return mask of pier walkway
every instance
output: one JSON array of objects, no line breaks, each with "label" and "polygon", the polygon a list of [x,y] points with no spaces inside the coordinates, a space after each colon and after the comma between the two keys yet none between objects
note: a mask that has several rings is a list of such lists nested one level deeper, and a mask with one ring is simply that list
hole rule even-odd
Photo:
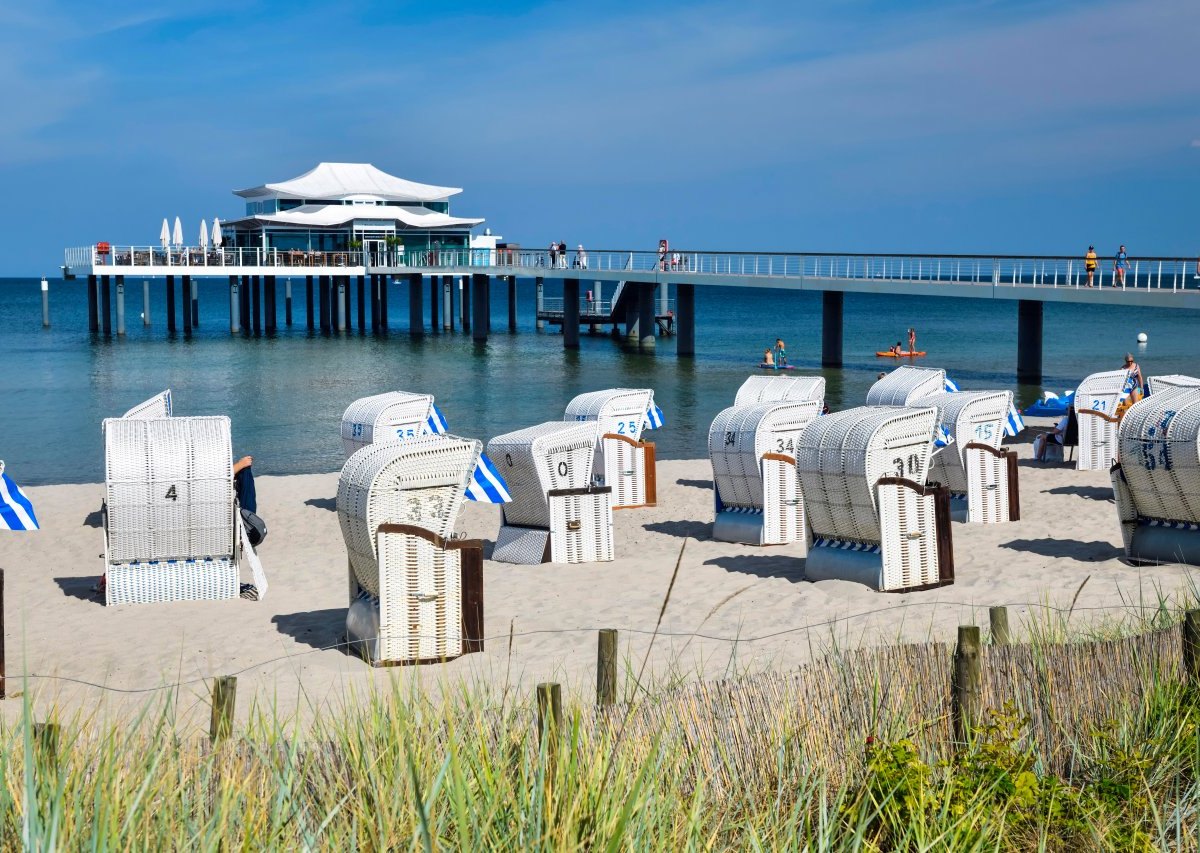
[{"label": "pier walkway", "polygon": [[[1003,300],[1018,303],[1017,378],[1036,383],[1042,375],[1042,307],[1047,301],[1200,309],[1200,271],[1194,258],[1132,258],[1123,280],[1116,275],[1111,259],[1101,257],[1092,288],[1080,257],[794,253],[589,251],[583,259],[571,252],[553,264],[546,250],[495,249],[444,251],[310,253],[298,251],[99,246],[66,250],[63,277],[88,276],[90,327],[112,333],[111,282],[117,287],[117,335],[124,332],[124,277],[166,279],[168,331],[176,331],[175,283],[179,281],[184,332],[199,318],[193,278],[227,276],[230,283],[230,332],[275,330],[277,322],[278,278],[284,278],[286,324],[292,324],[292,278],[305,279],[308,326],[331,332],[352,329],[353,282],[357,282],[357,318],[359,331],[386,329],[388,283],[402,277],[408,280],[410,332],[425,332],[424,282],[428,281],[430,329],[471,331],[475,340],[485,340],[491,325],[489,293],[493,278],[508,282],[509,328],[515,329],[517,279],[534,280],[539,329],[545,322],[562,323],[565,348],[579,347],[579,325],[624,323],[626,334],[646,350],[654,349],[655,332],[675,331],[679,356],[695,354],[696,287],[750,287],[823,292],[822,364],[841,366],[844,293],[886,294]],[[546,279],[561,279],[564,293],[561,308],[542,295]],[[607,315],[601,293],[612,286]]]}]

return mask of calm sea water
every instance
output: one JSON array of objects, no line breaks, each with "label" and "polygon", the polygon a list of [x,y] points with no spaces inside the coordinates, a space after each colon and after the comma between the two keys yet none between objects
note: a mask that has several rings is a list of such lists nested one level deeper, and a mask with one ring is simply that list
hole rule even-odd
[{"label": "calm sea water", "polygon": [[[652,436],[662,458],[706,457],[707,429],[776,336],[785,338],[791,363],[827,377],[827,399],[834,410],[860,404],[878,372],[894,365],[873,355],[918,327],[918,346],[931,354],[919,363],[943,368],[964,388],[1012,388],[1024,406],[1040,396],[1041,386],[1016,386],[1016,303],[948,298],[846,295],[844,369],[820,369],[820,294],[697,287],[697,357],[676,359],[674,338],[660,338],[656,354],[630,352],[609,335],[583,335],[579,352],[564,352],[560,334],[534,330],[532,280],[518,282],[520,331],[508,334],[505,287],[493,287],[493,333],[485,346],[459,333],[411,338],[407,333],[407,285],[397,282],[390,289],[391,334],[386,337],[308,333],[303,321],[303,279],[293,281],[296,325],[269,337],[231,337],[228,332],[227,283],[200,281],[201,326],[190,337],[166,335],[162,281],[152,282],[151,327],[141,325],[141,279],[127,281],[127,337],[107,338],[87,332],[85,281],[50,281],[52,328],[42,329],[39,281],[31,279],[1,279],[0,295],[0,456],[21,485],[103,480],[100,422],[167,387],[173,388],[176,414],[228,414],[232,419],[235,454],[253,453],[260,475],[337,471],[343,460],[338,428],[343,409],[358,397],[390,390],[433,392],[454,433],[483,439],[538,422],[561,418],[566,402],[579,392],[610,387],[652,387],[668,423]],[[1049,304],[1045,305],[1045,387],[1060,393],[1091,372],[1119,367],[1123,353],[1132,349],[1147,374],[1200,372],[1200,337],[1192,312]],[[559,295],[558,282],[547,281],[547,296]],[[1136,345],[1137,332],[1147,332],[1149,345]],[[282,280],[278,312],[283,316]]]}]

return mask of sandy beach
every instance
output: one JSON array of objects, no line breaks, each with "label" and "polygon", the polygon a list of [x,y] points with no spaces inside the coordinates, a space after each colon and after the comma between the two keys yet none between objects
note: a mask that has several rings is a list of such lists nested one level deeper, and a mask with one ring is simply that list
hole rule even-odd
[{"label": "sandy beach", "polygon": [[[615,513],[617,560],[608,564],[518,566],[485,562],[486,650],[442,665],[373,669],[336,646],[343,638],[346,602],[346,559],[334,505],[338,474],[258,478],[260,510],[271,530],[260,551],[271,586],[265,601],[231,600],[106,608],[91,590],[101,572],[100,484],[27,488],[42,523],[41,532],[0,536],[0,566],[5,570],[5,643],[10,697],[28,689],[40,714],[54,705],[65,711],[128,713],[176,684],[180,713],[196,725],[206,725],[208,677],[237,674],[240,715],[254,702],[302,718],[394,680],[432,695],[467,684],[478,690],[526,696],[536,682],[559,681],[582,697],[594,689],[597,628],[617,628],[627,665],[636,672],[645,654],[682,547],[680,571],[646,670],[654,681],[721,677],[767,669],[790,669],[828,649],[907,640],[952,639],[959,623],[987,624],[987,606],[1008,604],[1017,634],[1027,617],[1045,618],[1044,604],[1075,608],[1069,623],[1076,628],[1119,617],[1123,607],[1156,607],[1160,597],[1187,591],[1198,571],[1180,565],[1137,569],[1123,562],[1108,474],[1031,463],[1029,442],[1019,441],[1022,521],[991,526],[954,524],[955,584],[909,595],[882,594],[846,581],[807,582],[797,546],[758,548],[711,541],[711,473],[707,460],[659,462],[659,506]],[[498,506],[468,504],[460,518],[459,530],[485,540],[487,556],[499,524]],[[21,703],[10,699],[1,705],[6,718],[19,714]]]}]

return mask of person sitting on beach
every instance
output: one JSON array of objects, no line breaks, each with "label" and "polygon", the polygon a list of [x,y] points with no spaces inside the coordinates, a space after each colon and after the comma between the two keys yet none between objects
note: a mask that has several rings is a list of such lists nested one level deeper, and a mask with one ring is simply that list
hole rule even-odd
[{"label": "person sitting on beach", "polygon": [[1074,416],[1074,408],[1070,407],[1067,412],[1057,423],[1051,432],[1038,434],[1034,439],[1033,448],[1033,454],[1036,461],[1041,462],[1047,461],[1048,446],[1052,443],[1062,446],[1064,442],[1064,438],[1071,420]]},{"label": "person sitting on beach", "polygon": [[764,351],[762,365],[768,367],[774,367],[775,365],[773,353],[772,349],[769,348]]},{"label": "person sitting on beach", "polygon": [[775,366],[782,368],[787,364],[786,348],[784,342],[781,338],[777,338],[775,343],[774,352],[774,360]]}]

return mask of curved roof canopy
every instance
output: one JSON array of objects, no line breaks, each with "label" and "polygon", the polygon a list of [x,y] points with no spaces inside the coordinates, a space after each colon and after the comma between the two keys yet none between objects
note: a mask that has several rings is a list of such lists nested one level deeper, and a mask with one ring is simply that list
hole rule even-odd
[{"label": "curved roof canopy", "polygon": [[473,227],[483,222],[483,219],[455,217],[422,209],[369,205],[305,205],[295,209],[271,214],[259,214],[225,222],[226,226],[256,222],[261,223],[305,227],[329,227],[345,225],[357,220],[368,220],[376,222],[395,222],[401,227],[432,229],[456,227]]},{"label": "curved roof canopy", "polygon": [[441,187],[417,183],[390,175],[369,164],[359,163],[323,163],[293,179],[237,191],[234,194],[244,198],[345,199],[422,202],[447,200],[449,196],[460,193],[462,188]]}]

